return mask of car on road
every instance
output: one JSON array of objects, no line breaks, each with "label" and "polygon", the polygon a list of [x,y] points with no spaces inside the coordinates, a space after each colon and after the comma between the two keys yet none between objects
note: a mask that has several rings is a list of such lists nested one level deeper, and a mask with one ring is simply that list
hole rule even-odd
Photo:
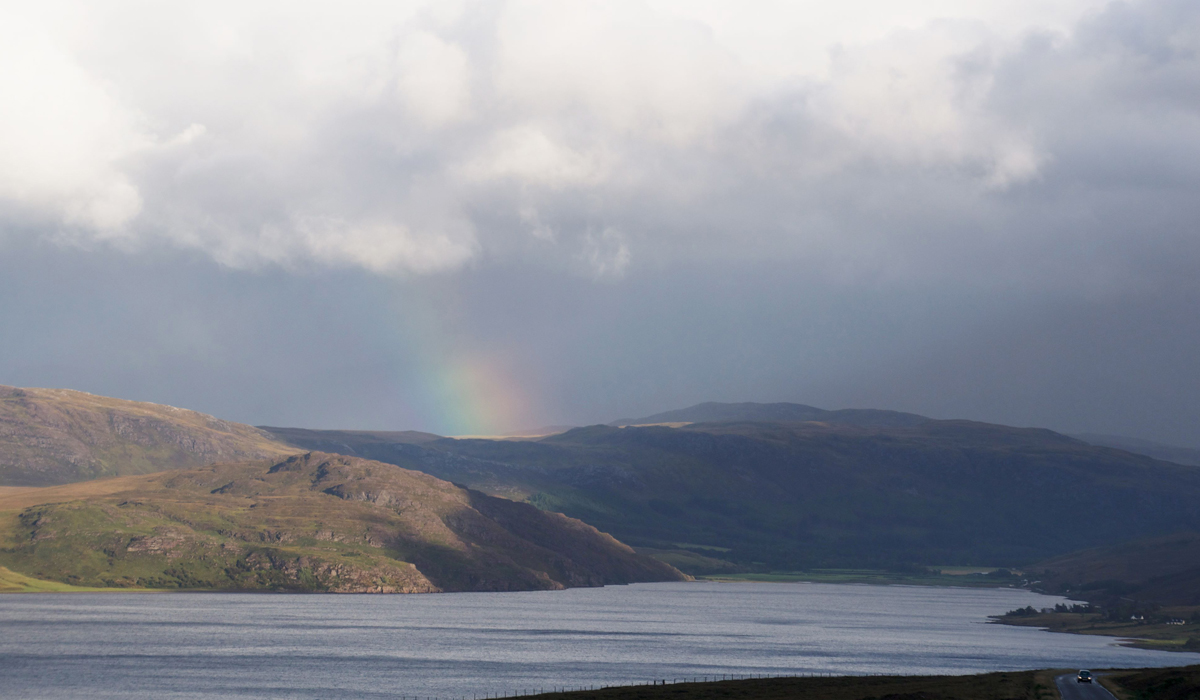
[{"label": "car on road", "polygon": [[1078,683],[1093,683],[1092,673],[1088,670],[1080,670],[1077,675],[1076,679]]}]

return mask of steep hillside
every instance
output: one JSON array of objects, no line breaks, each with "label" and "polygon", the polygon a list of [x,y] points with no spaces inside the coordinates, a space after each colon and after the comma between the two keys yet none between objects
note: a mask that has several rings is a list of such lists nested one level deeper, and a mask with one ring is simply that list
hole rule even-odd
[{"label": "steep hillside", "polygon": [[633,545],[658,550],[682,550],[747,566],[779,569],[840,566],[961,565],[1019,566],[1065,552],[1200,527],[1200,470],[1092,445],[1047,430],[1021,429],[963,421],[929,421],[913,428],[872,428],[805,422],[691,424],[684,428],[591,426],[532,442],[451,439],[379,447],[376,458],[577,517]]},{"label": "steep hillside", "polygon": [[228,422],[197,412],[167,406],[102,397],[76,391],[56,389],[24,389],[0,386],[0,485],[45,485],[195,466],[217,462],[256,459],[281,456],[298,452],[255,427]]},{"label": "steep hillside", "polygon": [[1093,600],[1122,598],[1166,605],[1200,606],[1200,534],[1189,532],[1081,551],[1046,560],[1029,567],[1030,574],[1041,579],[1044,589],[1053,592],[1069,592]]},{"label": "steep hillside", "polygon": [[254,590],[297,590],[354,592],[401,592],[531,590],[684,578],[673,568],[642,555],[583,522],[462,488],[430,476],[386,464],[338,455],[310,453],[285,459],[226,464],[42,489],[12,490],[0,496],[0,566],[32,578],[82,586]]},{"label": "steep hillside", "polygon": [[622,419],[608,424],[612,426],[647,425],[677,423],[742,422],[772,422],[776,421],[795,422],[811,421],[860,426],[881,427],[909,427],[919,425],[930,420],[926,417],[908,413],[874,409],[856,409],[826,410],[806,405],[790,403],[727,403],[707,402],[683,409],[669,411],[637,419]]}]

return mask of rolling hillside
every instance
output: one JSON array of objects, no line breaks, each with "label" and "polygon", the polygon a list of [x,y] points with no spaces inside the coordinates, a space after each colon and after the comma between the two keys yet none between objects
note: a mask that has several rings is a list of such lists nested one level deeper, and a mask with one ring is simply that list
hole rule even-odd
[{"label": "rolling hillside", "polygon": [[682,579],[680,572],[642,555],[583,522],[463,488],[430,476],[386,464],[338,455],[310,453],[277,460],[226,464],[38,489],[8,489],[0,495],[0,566],[27,577],[77,586],[222,590],[289,590],[354,592],[407,592],[529,590]]},{"label": "rolling hillside", "polygon": [[727,570],[726,562],[749,568],[892,567],[914,564],[1019,566],[1067,552],[1200,526],[1200,470],[1094,445],[1046,430],[1016,428],[963,421],[928,421],[912,427],[865,427],[807,422],[749,422],[695,423],[682,428],[590,426],[535,441],[453,440],[371,445],[369,456],[582,519],[635,546],[693,557],[692,573]]},{"label": "rolling hillside", "polygon": [[1075,552],[1043,561],[1029,567],[1030,574],[1041,578],[1043,589],[1054,592],[1070,592],[1091,600],[1102,600],[1122,598],[1168,605],[1200,606],[1200,533],[1187,532]]},{"label": "rolling hillside", "polygon": [[447,439],[429,433],[252,428],[181,409],[98,397],[71,391],[3,389],[0,393],[0,486],[54,484],[106,476],[195,467],[207,463],[279,458],[302,451],[332,452],[392,464],[580,520],[697,573],[747,569],[935,565],[1019,566],[1078,550],[1200,528],[1200,469],[1083,442],[1054,432],[869,410],[828,411],[798,404],[708,404],[634,420],[683,426],[590,426],[535,440]]},{"label": "rolling hillside", "polygon": [[217,462],[277,457],[298,452],[259,429],[246,425],[224,421],[201,413],[162,405],[109,398],[63,389],[24,389],[0,386],[0,486],[61,484],[105,477],[156,472],[166,469],[191,467]]}]

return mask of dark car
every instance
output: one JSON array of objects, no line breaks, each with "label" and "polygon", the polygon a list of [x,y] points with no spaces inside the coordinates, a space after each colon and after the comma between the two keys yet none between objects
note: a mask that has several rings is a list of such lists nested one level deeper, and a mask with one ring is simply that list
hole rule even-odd
[{"label": "dark car", "polygon": [[1088,670],[1080,670],[1077,675],[1077,683],[1093,683],[1092,673]]}]

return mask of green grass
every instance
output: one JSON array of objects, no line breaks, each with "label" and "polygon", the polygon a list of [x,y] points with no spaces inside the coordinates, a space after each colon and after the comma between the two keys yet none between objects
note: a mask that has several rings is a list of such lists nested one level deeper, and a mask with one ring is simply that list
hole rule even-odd
[{"label": "green grass", "polygon": [[56,592],[86,592],[109,591],[114,589],[79,586],[76,586],[59,582],[33,578],[10,570],[0,565],[0,593],[33,593]]}]

